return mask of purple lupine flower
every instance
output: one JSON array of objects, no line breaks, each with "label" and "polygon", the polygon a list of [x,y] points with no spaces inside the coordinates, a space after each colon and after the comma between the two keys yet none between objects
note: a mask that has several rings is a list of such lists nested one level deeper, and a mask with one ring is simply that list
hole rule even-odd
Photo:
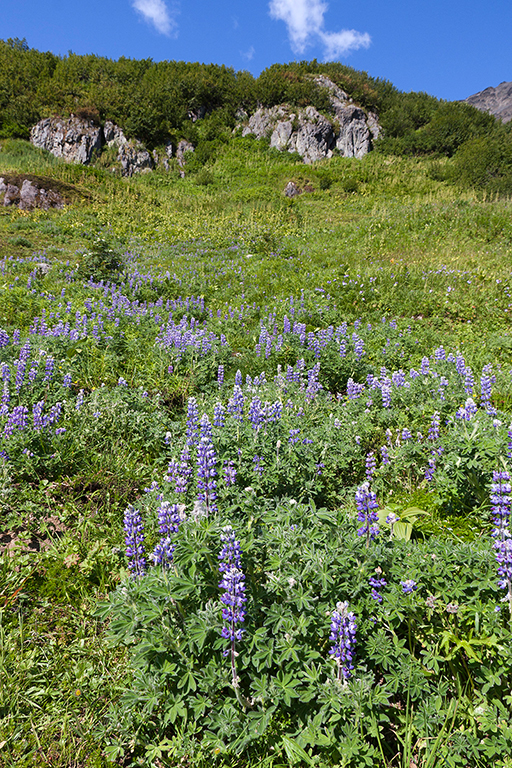
[{"label": "purple lupine flower", "polygon": [[164,501],[157,510],[158,515],[159,529],[161,535],[161,539],[157,544],[151,556],[155,565],[161,565],[165,568],[169,568],[172,564],[174,553],[176,546],[173,542],[171,536],[176,534],[183,519],[179,506],[166,501]]},{"label": "purple lupine flower", "polygon": [[496,415],[496,410],[491,405],[492,384],[496,382],[496,377],[492,372],[492,364],[487,364],[482,368],[481,385],[481,404],[490,415]]},{"label": "purple lupine flower", "polygon": [[409,440],[412,439],[412,434],[408,428],[403,428],[401,433],[401,437],[404,443],[405,442]]},{"label": "purple lupine flower", "polygon": [[473,395],[474,383],[474,376],[472,372],[471,368],[467,367],[464,378],[464,384],[466,393],[471,397]]},{"label": "purple lupine flower", "polygon": [[130,505],[125,512],[124,517],[124,524],[126,551],[128,562],[128,566],[131,571],[134,578],[140,577],[144,575],[146,571],[146,567],[144,543],[144,527],[140,512]]},{"label": "purple lupine flower", "polygon": [[4,329],[0,329],[0,348],[7,346],[9,343],[9,336],[7,333]]},{"label": "purple lupine flower", "polygon": [[219,389],[221,388],[224,382],[224,367],[221,363],[218,367],[217,382]]},{"label": "purple lupine flower", "polygon": [[199,434],[200,438],[206,438],[211,441],[212,439],[212,426],[208,417],[207,414],[203,414],[200,421],[199,430]]},{"label": "purple lupine flower", "polygon": [[400,581],[400,583],[402,587],[402,592],[405,594],[410,594],[414,592],[417,588],[417,584],[414,580],[410,579],[404,581]]},{"label": "purple lupine flower", "polygon": [[217,460],[213,445],[210,439],[206,437],[201,437],[197,450],[197,457],[198,499],[203,502],[206,508],[206,512],[214,511],[218,508],[215,502],[216,498],[216,464]]},{"label": "purple lupine flower", "polygon": [[434,351],[434,358],[437,360],[445,360],[446,358],[446,353],[443,347],[441,346],[435,350]]},{"label": "purple lupine flower", "polygon": [[164,568],[170,568],[173,562],[174,552],[176,548],[176,544],[173,543],[171,537],[162,537],[155,547],[151,556],[154,566],[160,565]]},{"label": "purple lupine flower", "polygon": [[71,386],[72,380],[72,375],[69,373],[68,373],[64,375],[63,379],[63,383],[62,383],[64,387],[68,388]]},{"label": "purple lupine flower", "polygon": [[35,360],[31,362],[31,363],[28,375],[28,380],[31,384],[32,383],[36,380],[39,364],[39,360]]},{"label": "purple lupine flower", "polygon": [[164,501],[157,509],[159,528],[160,533],[163,535],[171,535],[177,533],[180,525],[184,518],[179,505]]},{"label": "purple lupine flower", "polygon": [[424,476],[428,483],[433,480],[436,468],[436,455],[435,451],[432,451],[431,455],[428,460],[428,465],[425,470]]},{"label": "purple lupine flower", "polygon": [[428,357],[423,357],[421,364],[420,370],[422,375],[426,376],[429,374],[430,370],[430,362]]},{"label": "purple lupine flower", "polygon": [[6,423],[4,427],[4,435],[6,439],[14,433],[15,429],[22,431],[25,429],[28,415],[28,408],[25,406],[15,406],[8,415]]},{"label": "purple lupine flower", "polygon": [[390,459],[388,450],[387,446],[382,446],[381,449],[381,455],[382,463],[383,465],[387,465],[390,463]]},{"label": "purple lupine flower", "polygon": [[213,424],[215,427],[222,428],[225,423],[225,409],[221,402],[217,402],[214,407]]},{"label": "purple lupine flower", "polygon": [[477,411],[478,409],[473,399],[472,398],[468,398],[465,403],[465,405],[460,407],[455,414],[456,418],[468,421],[470,421],[472,417]]},{"label": "purple lupine flower", "polygon": [[365,473],[368,481],[371,481],[376,468],[376,460],[375,456],[373,452],[368,452],[365,463],[366,471]]},{"label": "purple lupine flower", "polygon": [[342,677],[345,681],[351,676],[353,668],[353,660],[357,627],[354,613],[348,611],[348,601],[343,602],[338,602],[336,608],[331,615],[331,632],[329,638],[333,645],[328,653],[336,659],[338,670],[337,678],[341,681]]},{"label": "purple lupine flower", "polygon": [[256,455],[255,455],[253,459],[254,467],[254,471],[260,475],[260,478],[263,473],[264,473],[263,458],[263,457]]},{"label": "purple lupine flower", "polygon": [[223,462],[223,471],[224,481],[227,487],[231,486],[235,484],[237,473],[234,464],[233,460],[228,460]]},{"label": "purple lupine flower", "polygon": [[435,442],[439,437],[440,415],[437,411],[433,414],[432,418],[428,433],[428,439]]},{"label": "purple lupine flower", "polygon": [[371,490],[369,481],[366,481],[356,489],[355,498],[358,511],[358,521],[364,524],[357,530],[357,536],[366,536],[366,545],[368,548],[370,539],[374,539],[379,534],[378,519],[376,511],[378,505],[375,493]]},{"label": "purple lupine flower", "polygon": [[243,384],[241,371],[239,369],[236,371],[235,378],[235,386],[242,387],[242,383]]},{"label": "purple lupine flower", "polygon": [[301,431],[298,427],[297,429],[290,429],[288,442],[291,444],[295,444],[295,443],[299,442],[300,438],[298,437]]},{"label": "purple lupine flower", "polygon": [[15,384],[16,392],[20,392],[19,391],[23,385],[24,381],[25,372],[26,366],[26,362],[20,356],[20,360],[14,361],[14,365],[16,366],[16,371]]},{"label": "purple lupine flower", "polygon": [[381,384],[382,406],[385,408],[389,408],[391,404],[391,397],[392,393],[391,380],[387,377]]},{"label": "purple lupine flower", "polygon": [[227,406],[228,413],[234,416],[235,419],[241,422],[243,421],[243,412],[245,400],[242,389],[240,385],[235,384],[232,397],[229,400]]},{"label": "purple lupine flower", "polygon": [[364,389],[364,384],[355,383],[352,378],[349,378],[347,382],[347,399],[352,400],[358,399],[361,395]]},{"label": "purple lupine flower", "polygon": [[80,389],[77,396],[75,407],[78,412],[81,408],[83,404],[84,398],[84,390]]},{"label": "purple lupine flower", "polygon": [[495,527],[493,534],[494,537],[502,537],[504,529],[509,529],[512,498],[511,497],[512,489],[509,472],[505,471],[493,471],[493,481],[491,485],[490,499],[491,503],[491,510]]},{"label": "purple lupine flower", "polygon": [[33,423],[34,429],[38,432],[42,430],[44,426],[43,414],[44,404],[44,400],[41,400],[33,405],[32,412],[33,410]]},{"label": "purple lupine flower", "polygon": [[44,381],[50,381],[53,375],[55,363],[54,357],[47,357],[45,367]]},{"label": "purple lupine flower", "polygon": [[[385,578],[381,577],[380,578],[371,576],[369,579],[369,585],[372,587],[371,594],[372,599],[381,604],[383,600],[380,590],[387,586],[387,582]],[[380,567],[376,572],[381,573]]]},{"label": "purple lupine flower", "polygon": [[123,377],[119,377],[117,384],[118,386],[127,387],[127,382]]},{"label": "purple lupine flower", "polygon": [[352,334],[352,339],[354,346],[354,350],[356,359],[359,360],[363,357],[365,353],[364,348],[364,340],[355,333]]},{"label": "purple lupine flower", "polygon": [[249,408],[248,414],[248,418],[254,430],[258,431],[261,425],[265,419],[265,415],[263,410],[261,401],[259,397],[254,397],[251,401]]},{"label": "purple lupine flower", "polygon": [[236,660],[235,643],[242,639],[244,631],[239,625],[244,623],[245,615],[244,606],[246,602],[245,587],[245,578],[241,564],[241,549],[240,542],[236,540],[232,526],[225,526],[220,537],[223,547],[218,557],[220,561],[219,570],[222,576],[219,586],[224,592],[220,599],[223,604],[222,615],[224,624],[221,633],[222,637],[229,641],[229,647],[222,652],[224,656],[231,655],[232,685],[238,687],[238,677],[236,673]]}]

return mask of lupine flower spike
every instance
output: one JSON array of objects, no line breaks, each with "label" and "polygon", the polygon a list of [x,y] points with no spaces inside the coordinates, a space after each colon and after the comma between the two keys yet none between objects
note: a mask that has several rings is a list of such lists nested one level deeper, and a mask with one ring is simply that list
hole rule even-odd
[{"label": "lupine flower spike", "polygon": [[235,642],[241,640],[244,630],[238,626],[244,622],[245,616],[244,605],[246,601],[245,590],[245,577],[241,567],[241,547],[231,526],[226,526],[220,536],[223,546],[219,556],[220,563],[219,570],[223,575],[218,587],[224,591],[221,600],[223,604],[222,614],[224,623],[222,630],[222,637],[229,641],[229,647],[223,651],[223,655],[231,657],[232,683],[235,690],[238,686],[238,677],[236,671],[236,657]]},{"label": "lupine flower spike", "polygon": [[331,618],[331,633],[329,639],[334,643],[329,653],[336,659],[338,668],[338,680],[346,680],[351,676],[353,667],[353,659],[357,627],[354,613],[348,611],[348,602],[338,602],[336,608],[332,613]]},{"label": "lupine flower spike", "polygon": [[144,528],[140,512],[130,505],[125,512],[124,517],[124,524],[126,551],[129,563],[128,566],[131,571],[134,578],[142,577],[146,571],[146,567],[144,543]]},{"label": "lupine flower spike", "polygon": [[494,547],[496,554],[496,560],[498,564],[499,588],[506,590],[507,594],[503,601],[508,601],[510,614],[512,620],[512,539],[510,527],[511,503],[511,495],[512,489],[509,472],[504,471],[494,471],[490,498],[492,506],[493,519],[495,527],[492,534],[495,539]]},{"label": "lupine flower spike", "polygon": [[362,536],[366,535],[366,546],[369,546],[370,539],[374,539],[379,534],[378,517],[376,511],[378,505],[375,493],[371,490],[369,482],[367,481],[360,486],[356,490],[355,498],[358,511],[358,521],[364,524],[357,531],[358,536]]}]

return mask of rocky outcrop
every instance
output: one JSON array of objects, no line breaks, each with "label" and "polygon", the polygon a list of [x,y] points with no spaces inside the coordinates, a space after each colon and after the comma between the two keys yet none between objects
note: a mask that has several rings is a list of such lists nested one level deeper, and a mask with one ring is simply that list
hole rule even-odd
[{"label": "rocky outcrop", "polygon": [[16,183],[2,177],[0,177],[0,197],[3,193],[3,207],[15,206],[22,210],[32,210],[36,208],[47,210],[51,208],[63,208],[65,203],[64,198],[57,192],[51,188],[45,189],[32,180],[27,178],[20,180],[16,179]]},{"label": "rocky outcrop", "polygon": [[47,118],[38,122],[31,130],[30,139],[34,146],[47,150],[57,157],[61,157],[66,161],[81,164],[89,164],[95,152],[100,152],[103,141],[102,129],[92,121],[72,116],[67,119],[57,117]]},{"label": "rocky outcrop", "polygon": [[284,190],[284,194],[286,197],[293,198],[301,194],[301,190],[294,181],[289,181],[286,186]]},{"label": "rocky outcrop", "polygon": [[176,156],[180,170],[180,174],[181,178],[185,178],[186,154],[194,151],[194,146],[189,142],[185,140],[181,140],[178,144],[176,152]]},{"label": "rocky outcrop", "polygon": [[121,175],[129,177],[141,172],[146,172],[154,168],[154,162],[152,156],[138,140],[128,140],[120,127],[111,121],[106,121],[103,128],[88,120],[73,116],[68,119],[58,118],[46,118],[35,125],[31,131],[31,142],[36,146],[47,150],[57,157],[62,157],[65,161],[81,164],[87,164],[91,162],[95,152],[99,152],[104,145],[118,148],[117,160],[121,167]]},{"label": "rocky outcrop", "polygon": [[364,110],[352,103],[345,92],[325,76],[321,75],[315,78],[316,83],[327,90],[333,114],[332,119],[328,119],[317,111],[313,106],[293,110],[285,105],[280,105],[269,108],[260,107],[250,118],[242,130],[242,136],[254,135],[258,138],[270,138],[270,146],[282,151],[298,152],[306,163],[311,163],[326,157],[331,157],[335,148],[342,156],[361,158],[369,152],[373,141],[378,137],[380,129],[377,116],[371,113],[366,114]]},{"label": "rocky outcrop", "polygon": [[505,123],[512,120],[512,82],[503,82],[496,87],[490,87],[467,98],[465,101],[482,111],[490,113]]},{"label": "rocky outcrop", "polygon": [[111,121],[106,121],[103,130],[105,142],[108,147],[118,147],[117,161],[121,164],[121,175],[125,177],[132,177],[134,174],[147,172],[153,169],[155,165],[153,157],[140,141],[136,140],[128,140],[120,127],[115,124]]},{"label": "rocky outcrop", "polygon": [[130,177],[138,173],[145,173],[151,171],[154,167],[154,162],[151,155],[140,142],[133,141],[119,146],[118,160],[121,164],[121,176]]}]

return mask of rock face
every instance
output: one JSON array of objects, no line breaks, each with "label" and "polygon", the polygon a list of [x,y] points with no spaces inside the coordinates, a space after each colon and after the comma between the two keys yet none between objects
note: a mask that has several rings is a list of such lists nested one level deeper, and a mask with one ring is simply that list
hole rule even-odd
[{"label": "rock face", "polygon": [[58,118],[46,118],[35,125],[31,131],[31,142],[36,146],[49,151],[56,157],[60,157],[69,162],[84,164],[91,162],[95,151],[99,152],[104,144],[110,147],[114,146],[118,148],[117,160],[121,165],[121,175],[129,177],[141,172],[146,172],[154,168],[154,163],[150,154],[142,144],[136,140],[129,141],[125,136],[121,128],[111,121],[106,121],[103,129],[90,121],[72,116],[68,119]]},{"label": "rock face", "polygon": [[3,206],[7,207],[13,205],[22,210],[32,210],[36,208],[40,208],[47,210],[50,208],[63,208],[65,203],[64,198],[53,190],[41,187],[36,183],[29,179],[23,179],[21,185],[12,183],[0,176],[0,195],[3,195]]},{"label": "rock face", "polygon": [[90,162],[95,151],[100,151],[103,141],[102,129],[91,121],[72,116],[68,119],[56,117],[43,119],[32,128],[30,139],[34,146],[47,150],[57,157],[61,157],[68,162],[86,164]]},{"label": "rock face", "polygon": [[328,78],[322,75],[315,78],[316,83],[327,90],[333,113],[332,121],[323,116],[312,106],[292,111],[287,105],[280,105],[269,108],[260,108],[249,119],[242,131],[243,136],[251,134],[259,138],[270,137],[270,146],[282,151],[298,152],[306,163],[311,163],[326,157],[331,157],[335,148],[342,156],[360,158],[370,152],[372,141],[378,137],[380,130],[377,116],[371,113],[367,114],[360,108],[350,102],[346,93]]},{"label": "rock face", "polygon": [[125,177],[130,177],[137,173],[142,173],[147,172],[153,169],[155,164],[153,158],[140,141],[134,140],[129,141],[125,136],[121,128],[111,121],[106,121],[103,130],[105,142],[108,147],[118,147],[118,152],[117,159],[121,166],[121,175]]},{"label": "rock face", "polygon": [[181,178],[185,178],[186,153],[190,152],[194,152],[194,146],[189,142],[185,140],[181,140],[178,144],[176,152],[177,161],[180,168],[180,174]]},{"label": "rock face", "polygon": [[487,112],[493,115],[505,123],[512,120],[512,82],[502,82],[498,87],[490,87],[467,98],[465,101],[479,109]]}]

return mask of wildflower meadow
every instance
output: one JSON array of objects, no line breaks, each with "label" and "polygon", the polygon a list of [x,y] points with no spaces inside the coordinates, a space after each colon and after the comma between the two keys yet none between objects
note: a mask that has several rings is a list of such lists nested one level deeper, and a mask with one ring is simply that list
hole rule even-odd
[{"label": "wildflower meadow", "polygon": [[[212,166],[213,183],[207,189],[188,178],[113,179],[104,171],[53,164],[54,172],[99,196],[58,212],[0,212],[0,505],[0,765],[81,768],[189,766],[361,768],[510,767],[512,748],[512,407],[510,202],[455,194],[428,176],[426,161],[401,160],[395,174],[378,156],[360,161],[331,160],[341,184],[283,203],[274,190],[298,165],[248,141],[231,157]],[[269,167],[266,186],[247,171],[244,203],[238,165],[263,162]],[[359,173],[359,192],[348,192],[341,182]],[[184,212],[180,226],[172,219],[171,203]],[[397,178],[416,181],[399,191]]]}]

